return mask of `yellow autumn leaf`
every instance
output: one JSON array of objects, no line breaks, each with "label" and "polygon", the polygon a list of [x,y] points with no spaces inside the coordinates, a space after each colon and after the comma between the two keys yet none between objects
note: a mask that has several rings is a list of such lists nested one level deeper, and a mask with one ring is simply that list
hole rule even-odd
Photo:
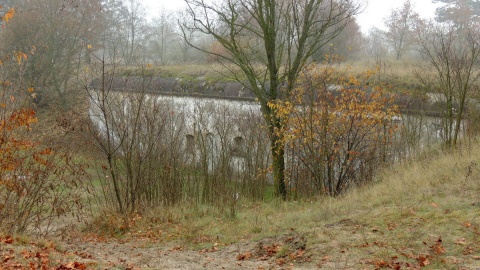
[{"label": "yellow autumn leaf", "polygon": [[34,88],[33,87],[29,87],[28,90],[29,94],[30,93],[34,92]]},{"label": "yellow autumn leaf", "polygon": [[12,8],[3,16],[2,20],[6,22],[10,22],[8,21],[15,15],[15,11],[14,8]]},{"label": "yellow autumn leaf", "polygon": [[27,60],[28,58],[28,56],[24,53],[20,51],[17,51],[13,54],[15,54],[16,59],[19,65],[20,64],[22,63],[22,60]]}]

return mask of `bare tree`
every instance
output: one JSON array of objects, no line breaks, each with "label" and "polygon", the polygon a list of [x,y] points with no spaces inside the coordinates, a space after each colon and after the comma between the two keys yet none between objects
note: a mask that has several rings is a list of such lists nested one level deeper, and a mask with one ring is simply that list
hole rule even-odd
[{"label": "bare tree", "polygon": [[[191,49],[190,43],[194,42],[195,37],[195,32],[191,30],[183,31],[183,33],[181,27],[179,30],[177,27],[178,33],[178,37],[177,42],[179,46],[179,48],[181,52],[181,59],[183,63],[187,62],[187,58]],[[192,19],[186,11],[180,11],[176,13],[177,17],[177,21],[184,23]]]},{"label": "bare tree", "polygon": [[284,132],[286,128],[286,122],[275,103],[280,100],[288,99],[295,86],[300,72],[305,65],[311,61],[311,56],[341,32],[352,16],[359,11],[359,5],[353,5],[352,1],[342,0],[285,0],[281,1],[269,0],[227,0],[213,3],[205,0],[186,0],[188,11],[193,20],[191,24],[182,24],[185,35],[191,30],[210,35],[225,49],[226,53],[217,53],[189,42],[194,48],[214,55],[235,78],[255,94],[260,104],[267,125],[271,148],[273,169],[276,194],[286,200],[287,194],[285,179],[285,155]]},{"label": "bare tree", "polygon": [[124,62],[128,65],[133,65],[138,63],[145,49],[144,45],[149,33],[149,28],[145,19],[146,13],[141,1],[137,0],[104,0],[103,5],[103,12],[105,19],[106,30],[105,34],[107,43],[104,44],[107,50],[115,50],[118,57],[121,57]]},{"label": "bare tree", "polygon": [[391,14],[385,19],[385,23],[389,30],[386,33],[386,37],[388,41],[391,45],[395,53],[396,59],[399,60],[404,53],[408,47],[412,40],[412,35],[419,19],[419,14],[413,11],[413,6],[409,0],[404,2],[403,6],[397,9],[393,10]]},{"label": "bare tree", "polygon": [[378,70],[377,74],[378,81],[381,81],[385,69],[387,65],[385,64],[387,63],[385,59],[388,51],[388,45],[385,40],[385,32],[375,27],[370,29],[368,36],[366,50],[369,56],[373,58],[376,66]]},{"label": "bare tree", "polygon": [[451,25],[431,24],[428,28],[421,32],[420,36],[421,46],[420,50],[426,61],[417,71],[417,75],[424,85],[429,86],[431,90],[442,93],[442,100],[445,105],[443,109],[444,116],[443,135],[444,140],[447,147],[456,146],[461,129],[461,124],[467,109],[469,100],[476,91],[478,91],[480,78],[480,47],[478,27],[466,28],[456,25]]},{"label": "bare tree", "polygon": [[176,35],[175,30],[175,23],[176,19],[175,17],[175,13],[170,13],[166,10],[162,9],[159,14],[158,18],[154,20],[153,33],[153,38],[151,41],[152,57],[155,56],[155,60],[160,62],[161,66],[167,63],[167,56],[175,46],[174,45]]}]

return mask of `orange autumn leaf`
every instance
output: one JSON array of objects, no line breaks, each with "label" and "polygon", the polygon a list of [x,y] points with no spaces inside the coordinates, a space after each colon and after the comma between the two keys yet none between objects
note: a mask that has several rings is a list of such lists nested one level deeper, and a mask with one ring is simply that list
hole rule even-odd
[{"label": "orange autumn leaf", "polygon": [[11,8],[2,18],[3,21],[8,22],[12,19],[15,14],[15,12],[14,8]]}]

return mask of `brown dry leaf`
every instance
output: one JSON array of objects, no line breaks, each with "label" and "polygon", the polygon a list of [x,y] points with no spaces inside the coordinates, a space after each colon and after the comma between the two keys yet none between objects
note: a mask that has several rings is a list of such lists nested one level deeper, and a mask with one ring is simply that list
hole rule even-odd
[{"label": "brown dry leaf", "polygon": [[455,244],[460,245],[466,245],[466,239],[464,238],[460,238],[456,240],[455,243]]},{"label": "brown dry leaf", "polygon": [[445,248],[443,246],[439,245],[435,245],[433,249],[436,254],[443,254],[445,252]]},{"label": "brown dry leaf", "polygon": [[290,260],[294,261],[295,260],[303,257],[305,251],[301,249],[300,249],[293,252],[288,255],[288,256]]},{"label": "brown dry leaf", "polygon": [[87,269],[85,264],[84,263],[76,262],[70,262],[66,264],[60,266],[59,269],[76,269],[83,270]]},{"label": "brown dry leaf", "polygon": [[475,253],[475,249],[474,248],[470,246],[467,246],[463,249],[465,250],[461,253],[464,255],[467,255]]},{"label": "brown dry leaf", "polygon": [[12,244],[14,241],[13,237],[9,235],[10,236],[6,236],[5,239],[4,238],[1,242],[5,243],[6,244]]},{"label": "brown dry leaf", "polygon": [[237,260],[247,260],[251,258],[252,257],[252,253],[250,252],[245,252],[245,253],[237,255]]},{"label": "brown dry leaf", "polygon": [[377,267],[381,268],[386,267],[389,265],[386,261],[382,260],[377,260],[379,261],[375,261],[374,263]]},{"label": "brown dry leaf", "polygon": [[6,255],[4,256],[3,257],[3,261],[2,259],[3,263],[5,263],[14,258],[15,258],[15,255]]},{"label": "brown dry leaf", "polygon": [[265,255],[262,256],[258,258],[258,260],[263,261],[265,261],[269,259],[269,256],[265,254]]},{"label": "brown dry leaf", "polygon": [[388,223],[387,224],[387,229],[391,231],[391,230],[395,230],[397,228],[397,224],[392,222]]},{"label": "brown dry leaf", "polygon": [[424,267],[425,266],[429,265],[430,263],[431,262],[427,259],[426,259],[420,263],[420,266]]},{"label": "brown dry leaf", "polygon": [[442,243],[442,239],[443,238],[439,237],[435,244],[429,247],[434,251],[435,254],[442,254],[444,253],[446,249],[443,247]]},{"label": "brown dry leaf", "polygon": [[286,262],[284,258],[280,258],[276,260],[277,265],[281,266],[285,264]]},{"label": "brown dry leaf", "polygon": [[427,257],[428,256],[422,255],[421,255],[417,257],[417,261],[418,261],[420,266],[423,267],[429,265],[430,263]]},{"label": "brown dry leaf", "polygon": [[182,251],[183,249],[183,247],[179,246],[175,246],[171,248],[170,251]]}]

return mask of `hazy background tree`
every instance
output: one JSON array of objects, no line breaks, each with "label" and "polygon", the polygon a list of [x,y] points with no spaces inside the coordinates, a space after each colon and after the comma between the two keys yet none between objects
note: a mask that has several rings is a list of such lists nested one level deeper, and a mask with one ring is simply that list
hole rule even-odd
[{"label": "hazy background tree", "polygon": [[[183,63],[185,63],[193,57],[191,51],[193,49],[190,45],[190,43],[200,44],[201,43],[197,40],[201,38],[195,31],[188,29],[183,29],[180,27],[181,23],[186,23],[191,21],[192,19],[189,14],[187,10],[181,10],[176,13],[176,17],[177,21],[175,31],[177,35],[176,37],[176,41],[180,50],[180,58]],[[194,59],[197,60],[199,59]]]},{"label": "hazy background tree", "polygon": [[313,56],[314,60],[319,62],[323,62],[325,54],[334,54],[342,56],[346,60],[353,60],[361,56],[366,41],[362,33],[359,25],[356,20],[357,19],[352,18],[352,20],[349,20],[342,31],[335,37],[329,42],[329,45],[316,52]]},{"label": "hazy background tree", "polygon": [[367,38],[366,47],[366,51],[369,56],[373,57],[374,60],[377,65],[387,56],[388,50],[388,45],[385,38],[385,32],[378,28],[374,27],[369,30],[369,32]]},{"label": "hazy background tree", "polygon": [[444,4],[437,8],[435,13],[436,17],[435,19],[439,22],[451,22],[455,24],[462,25],[467,25],[473,22],[480,22],[480,2],[477,0],[433,0],[432,3],[439,3]]},{"label": "hazy background tree", "polygon": [[212,36],[224,49],[226,53],[220,53],[189,43],[197,49],[214,55],[235,78],[255,94],[260,104],[268,129],[270,140],[273,161],[272,162],[276,194],[286,200],[287,194],[285,179],[285,154],[284,135],[286,124],[276,103],[280,100],[287,100],[295,86],[299,75],[303,67],[311,60],[311,56],[322,48],[341,32],[345,26],[359,10],[359,5],[352,5],[351,1],[304,0],[300,1],[288,0],[283,1],[263,0],[250,0],[246,1],[230,0],[219,2],[213,2],[201,0],[187,0],[188,10],[193,20],[191,24],[184,23],[182,26],[185,33],[192,30]]},{"label": "hazy background tree", "polygon": [[139,0],[123,0],[123,7],[121,11],[122,19],[120,22],[121,24],[121,30],[123,30],[123,40],[118,40],[123,44],[121,53],[127,65],[137,64],[140,57],[142,46],[142,42],[145,37],[147,31],[145,17],[146,13],[144,8]]},{"label": "hazy background tree", "polygon": [[150,29],[146,20],[146,11],[140,0],[103,0],[103,12],[105,19],[106,32],[105,33],[105,39],[108,41],[105,45],[107,50],[114,51],[116,56],[121,58],[127,65],[134,65],[142,62],[141,60],[145,57],[147,40],[150,35]]},{"label": "hazy background tree", "polygon": [[391,14],[384,20],[385,24],[388,29],[385,34],[386,39],[390,45],[395,54],[396,59],[399,60],[409,48],[412,43],[413,39],[413,35],[419,21],[419,14],[414,11],[412,3],[408,0],[406,0],[402,6],[397,9],[392,10]]},{"label": "hazy background tree", "polygon": [[[161,65],[165,65],[174,53],[171,51],[176,47],[175,44],[178,36],[175,32],[176,22],[175,13],[170,13],[166,10],[162,9],[159,15],[159,17],[154,20],[153,25],[153,32],[151,42],[150,41],[151,50],[150,52],[151,56],[156,63],[160,63]],[[169,58],[166,56],[170,56]]]},{"label": "hazy background tree", "polygon": [[4,49],[12,51],[32,52],[25,72],[26,80],[33,86],[37,88],[39,97],[47,97],[56,98],[61,106],[66,106],[69,93],[69,84],[83,61],[88,46],[95,43],[100,27],[98,19],[101,13],[100,0],[89,0],[78,2],[55,0],[20,0],[15,2],[17,12],[4,34],[2,41]]}]

